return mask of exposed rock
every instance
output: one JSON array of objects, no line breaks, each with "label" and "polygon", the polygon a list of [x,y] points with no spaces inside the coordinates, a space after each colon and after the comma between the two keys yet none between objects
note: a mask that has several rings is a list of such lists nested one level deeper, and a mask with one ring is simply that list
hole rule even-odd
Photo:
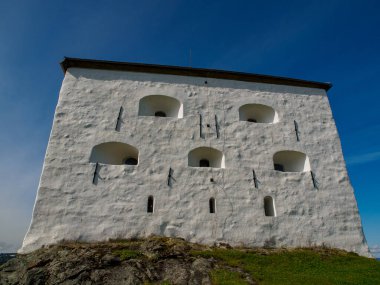
[{"label": "exposed rock", "polygon": [[[320,277],[321,284],[363,284],[357,281],[362,281],[366,284],[380,284],[380,265],[376,260],[360,257],[356,253],[325,247],[291,248],[258,248],[234,247],[224,244],[209,246],[190,243],[178,238],[152,237],[141,240],[116,240],[107,242],[95,243],[68,242],[43,248],[27,254],[21,254],[0,266],[0,285],[24,285],[29,284],[58,285],[97,284],[101,285],[134,284],[172,284],[176,285],[189,284],[193,285],[202,284],[247,284],[254,285],[260,282],[267,284],[274,280],[287,280],[296,284],[311,284]],[[300,264],[308,264],[312,267],[308,272],[311,276],[309,280],[304,280],[300,283],[299,272],[308,269]],[[318,273],[312,270],[316,268],[326,268]]]},{"label": "exposed rock", "polygon": [[82,284],[129,284],[160,283],[165,282],[171,284],[211,284],[210,271],[214,268],[216,261],[212,259],[207,259],[191,255],[191,250],[207,249],[207,247],[188,243],[181,239],[163,238],[153,237],[145,240],[131,241],[114,241],[102,243],[65,243],[40,249],[28,254],[18,256],[0,267],[0,285],[21,284],[29,285],[44,284],[63,284],[67,285]]}]

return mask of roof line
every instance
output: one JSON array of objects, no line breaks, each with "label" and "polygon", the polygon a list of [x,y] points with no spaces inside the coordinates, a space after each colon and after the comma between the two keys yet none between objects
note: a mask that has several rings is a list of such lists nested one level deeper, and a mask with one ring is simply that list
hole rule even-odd
[{"label": "roof line", "polygon": [[65,73],[69,68],[79,68],[96,69],[111,70],[126,71],[150,73],[175,75],[212,78],[242,81],[274,84],[323,89],[327,91],[332,87],[332,83],[327,83],[297,79],[275,76],[229,71],[210,69],[187,67],[172,66],[162,65],[111,61],[64,57],[64,59],[60,64]]}]

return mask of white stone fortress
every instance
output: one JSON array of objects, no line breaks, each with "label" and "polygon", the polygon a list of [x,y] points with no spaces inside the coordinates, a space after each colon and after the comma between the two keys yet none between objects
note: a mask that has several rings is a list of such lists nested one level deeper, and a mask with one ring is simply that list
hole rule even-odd
[{"label": "white stone fortress", "polygon": [[25,253],[46,245],[65,240],[96,241],[157,235],[181,237],[192,242],[211,244],[221,242],[252,247],[305,247],[319,245],[340,248],[366,256],[370,256],[363,232],[356,202],[346,169],[339,138],[326,93],[331,84],[271,76],[205,69],[65,58],[61,65],[65,74],[56,110],[31,223],[20,252]]}]

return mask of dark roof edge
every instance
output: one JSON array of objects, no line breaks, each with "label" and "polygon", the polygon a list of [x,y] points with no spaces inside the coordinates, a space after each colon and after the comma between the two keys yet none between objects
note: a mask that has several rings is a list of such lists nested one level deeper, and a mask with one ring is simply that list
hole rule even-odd
[{"label": "dark roof edge", "polygon": [[100,60],[84,59],[64,57],[64,59],[60,64],[64,72],[68,69],[74,67],[78,68],[97,69],[127,71],[138,72],[177,75],[186,76],[212,78],[242,81],[274,84],[323,89],[327,91],[332,87],[332,83],[327,83],[282,77],[256,74],[239,72],[208,69],[187,67],[171,66],[151,64],[120,62]]}]

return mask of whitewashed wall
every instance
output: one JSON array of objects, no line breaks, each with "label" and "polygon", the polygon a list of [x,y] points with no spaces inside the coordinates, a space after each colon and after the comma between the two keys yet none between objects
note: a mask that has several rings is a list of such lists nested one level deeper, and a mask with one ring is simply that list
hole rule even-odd
[{"label": "whitewashed wall", "polygon": [[[66,73],[61,89],[34,210],[32,222],[20,252],[25,253],[45,245],[65,240],[98,241],[113,238],[145,237],[151,235],[179,236],[193,242],[207,243],[226,242],[232,245],[288,247],[323,245],[345,249],[369,256],[354,195],[347,173],[339,138],[325,90],[206,78],[69,68]],[[101,165],[96,183],[92,183],[95,164],[89,162],[92,147],[103,142],[124,142],[137,148],[139,152],[138,166],[118,165]],[[167,118],[138,116],[139,100],[147,95],[163,95],[175,97],[183,104],[183,118]],[[293,150],[305,153],[319,182],[319,190],[314,189],[310,172],[283,173],[273,169],[273,155],[280,150]],[[200,146],[212,147],[223,152],[225,169],[188,167],[188,152]],[[268,105],[275,109],[278,122],[273,124],[261,124],[239,121],[239,107],[249,103]],[[264,196],[273,196],[277,217],[264,216]],[[147,213],[147,199],[150,194],[154,197],[154,213]],[[199,137],[199,114],[203,114],[205,138]],[[124,109],[119,131],[114,130],[120,106]],[[216,214],[210,214],[208,202],[211,197],[216,198]],[[219,117],[220,139],[216,138],[214,115]],[[298,122],[300,133],[300,142],[295,141],[294,120]],[[167,185],[169,166],[174,170],[172,186]],[[253,168],[260,182],[258,190],[254,186],[252,172]]]}]

